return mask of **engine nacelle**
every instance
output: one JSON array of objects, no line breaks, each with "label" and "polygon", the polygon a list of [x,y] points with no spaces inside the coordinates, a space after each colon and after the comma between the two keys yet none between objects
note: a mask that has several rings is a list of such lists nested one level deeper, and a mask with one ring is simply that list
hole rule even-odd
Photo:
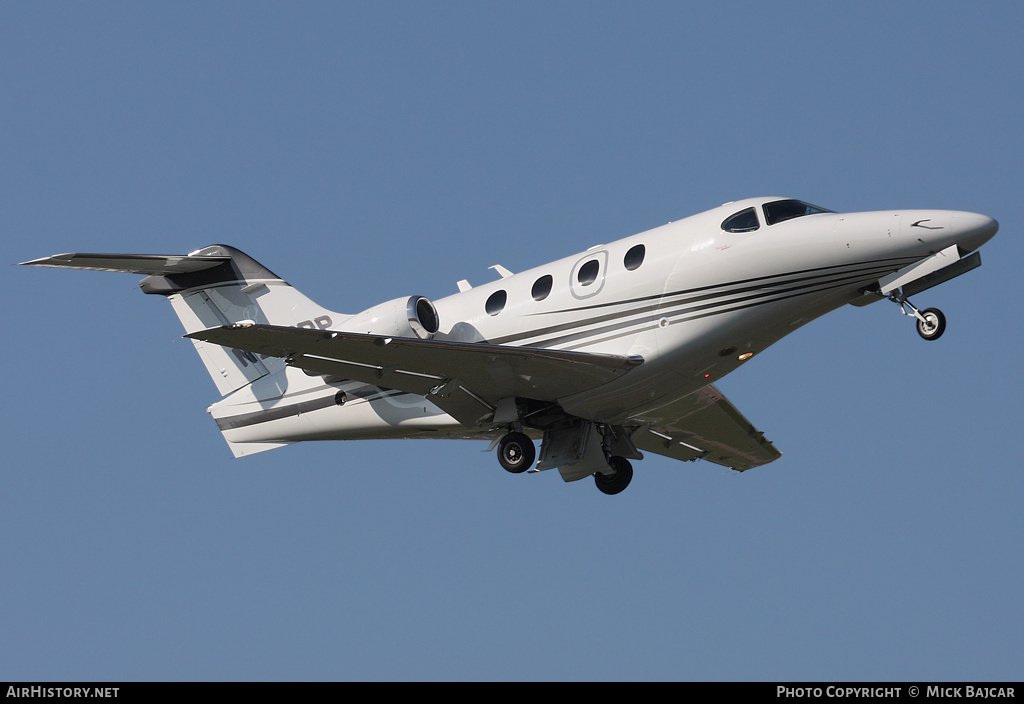
[{"label": "engine nacelle", "polygon": [[351,332],[383,335],[390,337],[416,337],[422,339],[430,339],[439,330],[439,321],[436,309],[428,298],[420,296],[411,296],[379,304],[342,322],[339,327]]}]

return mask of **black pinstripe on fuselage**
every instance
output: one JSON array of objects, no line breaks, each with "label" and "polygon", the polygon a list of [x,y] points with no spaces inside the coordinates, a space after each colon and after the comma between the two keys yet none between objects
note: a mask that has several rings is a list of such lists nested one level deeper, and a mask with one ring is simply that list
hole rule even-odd
[{"label": "black pinstripe on fuselage", "polygon": [[[917,259],[913,256],[807,269],[652,295],[530,314],[525,317],[593,312],[598,314],[561,324],[540,327],[489,340],[489,343],[541,348],[563,346],[567,349],[575,349],[631,335],[657,326],[662,318],[677,323],[724,314],[788,299],[867,284]],[[218,419],[221,429],[237,428],[275,420],[335,405],[333,394],[335,387],[330,387],[331,395],[305,401]],[[404,392],[367,386],[350,394],[367,401],[404,394]],[[629,307],[605,314],[599,311],[625,306]]]}]

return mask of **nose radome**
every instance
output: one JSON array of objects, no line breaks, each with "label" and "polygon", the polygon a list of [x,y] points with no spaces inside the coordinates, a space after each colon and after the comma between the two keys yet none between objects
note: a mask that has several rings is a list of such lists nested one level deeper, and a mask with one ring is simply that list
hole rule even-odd
[{"label": "nose radome", "polygon": [[955,211],[951,215],[950,227],[957,236],[957,243],[960,249],[966,253],[978,248],[994,236],[998,230],[998,222],[989,216],[975,213]]}]

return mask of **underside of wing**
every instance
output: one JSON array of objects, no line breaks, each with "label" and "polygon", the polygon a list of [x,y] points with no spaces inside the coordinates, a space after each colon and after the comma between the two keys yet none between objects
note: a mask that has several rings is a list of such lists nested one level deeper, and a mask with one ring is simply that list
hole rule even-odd
[{"label": "underside of wing", "polygon": [[639,449],[681,460],[703,459],[739,471],[743,471],[771,462],[782,455],[713,385],[708,385],[696,393],[657,409],[632,418],[631,422],[641,422],[642,428],[631,438]]},{"label": "underside of wing", "polygon": [[618,378],[642,362],[642,358],[591,354],[567,351],[411,338],[392,338],[376,335],[242,323],[190,333],[188,337],[268,356],[285,358],[288,364],[310,373],[338,379],[348,379],[422,395],[463,424],[472,427],[488,421],[503,398],[521,398],[552,402],[564,396],[596,387]]}]

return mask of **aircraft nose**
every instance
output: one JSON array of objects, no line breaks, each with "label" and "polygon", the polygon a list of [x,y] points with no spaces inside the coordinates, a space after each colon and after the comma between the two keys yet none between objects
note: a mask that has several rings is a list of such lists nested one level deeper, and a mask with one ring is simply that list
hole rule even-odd
[{"label": "aircraft nose", "polygon": [[951,215],[950,226],[957,238],[956,242],[960,249],[965,253],[975,250],[994,236],[998,230],[998,222],[989,216],[975,213],[955,211]]}]

